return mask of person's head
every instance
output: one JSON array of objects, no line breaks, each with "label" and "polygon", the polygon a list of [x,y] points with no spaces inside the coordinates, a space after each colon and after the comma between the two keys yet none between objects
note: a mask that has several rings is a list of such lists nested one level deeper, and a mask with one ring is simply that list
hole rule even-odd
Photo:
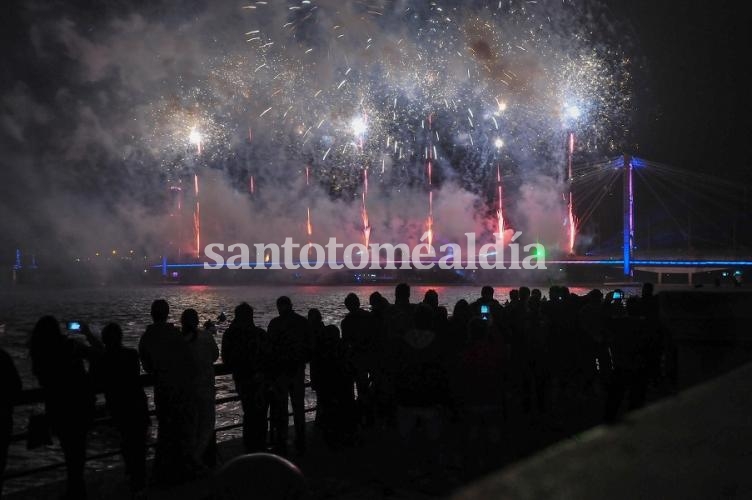
[{"label": "person's head", "polygon": [[517,289],[511,289],[509,293],[509,297],[511,302],[515,302],[519,300],[519,290]]},{"label": "person's head", "polygon": [[247,302],[243,302],[234,308],[234,320],[242,324],[247,324],[253,322],[254,312],[253,308]]},{"label": "person's head", "polygon": [[196,310],[191,308],[184,310],[181,316],[181,324],[183,332],[195,332],[198,330],[199,320],[199,316]]},{"label": "person's head", "polygon": [[464,299],[459,299],[455,304],[453,310],[453,317],[463,318],[468,319],[471,313],[471,312],[469,303]]},{"label": "person's head", "polygon": [[102,341],[107,349],[112,349],[122,346],[122,341],[123,333],[121,327],[116,323],[108,323],[102,330],[101,335]]},{"label": "person's head", "polygon": [[586,296],[588,301],[596,305],[601,303],[603,298],[603,293],[598,289],[592,289],[592,290],[588,292]]},{"label": "person's head", "polygon": [[408,284],[404,283],[401,283],[396,286],[395,291],[395,303],[409,303],[410,295],[410,288]]},{"label": "person's head", "polygon": [[654,291],[654,287],[652,283],[648,282],[647,282],[643,284],[642,289],[642,298],[647,298],[652,297]]},{"label": "person's head", "polygon": [[314,325],[320,325],[323,321],[321,313],[319,309],[315,308],[308,309],[307,317],[309,324]]},{"label": "person's head", "polygon": [[165,323],[169,315],[169,306],[166,300],[162,299],[158,299],[152,302],[151,309],[151,316],[154,323]]},{"label": "person's head", "polygon": [[481,298],[485,300],[492,300],[493,298],[494,293],[494,289],[490,286],[483,286],[481,290]]},{"label": "person's head", "polygon": [[434,289],[430,289],[425,292],[423,302],[428,305],[435,309],[439,306],[439,300],[438,293]]},{"label": "person's head", "polygon": [[389,304],[387,299],[381,295],[379,291],[374,291],[369,297],[369,303],[373,311],[374,310],[383,310]]},{"label": "person's head", "polygon": [[417,330],[430,330],[432,326],[433,315],[433,311],[429,305],[421,303],[415,308],[414,317],[414,325]]},{"label": "person's head", "polygon": [[530,298],[531,292],[529,288],[525,286],[519,288],[519,299],[524,302],[528,300]]},{"label": "person's head", "polygon": [[358,297],[355,293],[350,293],[345,297],[344,303],[348,311],[351,312],[357,311],[360,307],[360,301]]},{"label": "person's head", "polygon": [[290,298],[286,296],[280,296],[276,302],[276,306],[279,314],[281,315],[286,314],[292,312],[293,308],[292,303]]},{"label": "person's head", "polygon": [[540,289],[536,288],[531,291],[531,297],[534,301],[539,302],[542,298],[542,293]]}]

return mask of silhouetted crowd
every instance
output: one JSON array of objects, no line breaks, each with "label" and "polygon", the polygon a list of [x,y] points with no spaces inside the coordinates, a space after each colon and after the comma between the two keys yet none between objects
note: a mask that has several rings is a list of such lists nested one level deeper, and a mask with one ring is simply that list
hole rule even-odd
[{"label": "silhouetted crowd", "polygon": [[[552,286],[546,298],[539,289],[514,289],[503,304],[495,298],[493,288],[485,286],[475,302],[457,301],[450,316],[435,290],[428,290],[420,303],[412,302],[408,284],[397,285],[393,304],[378,292],[371,293],[367,310],[353,292],[344,298],[345,313],[340,325],[324,324],[320,310],[310,309],[305,317],[295,312],[290,297],[277,298],[277,314],[265,330],[255,324],[253,307],[246,303],[239,304],[217,347],[215,324],[208,322],[201,326],[197,312],[189,308],[182,313],[180,328],[168,322],[169,304],[157,299],[151,306],[152,324],[142,333],[137,350],[122,346],[122,331],[116,323],[107,324],[98,338],[82,324],[84,343],[65,335],[55,317],[43,316],[34,327],[29,344],[33,371],[43,391],[48,423],[61,442],[68,470],[68,498],[86,498],[83,476],[87,432],[94,417],[96,392],[104,392],[108,411],[121,437],[121,450],[134,495],[145,489],[147,436],[150,421],[140,368],[152,377],[158,427],[153,479],[162,484],[175,484],[200,476],[215,465],[215,364],[220,354],[234,381],[243,411],[243,442],[246,452],[268,451],[288,457],[289,410],[293,410],[295,454],[306,453],[306,367],[317,402],[315,423],[327,446],[336,449],[359,444],[370,427],[395,434],[405,443],[418,442],[426,451],[439,446],[449,423],[460,423],[470,441],[499,433],[510,409],[534,421],[554,415],[559,401],[589,393],[602,395],[604,421],[614,421],[622,411],[644,406],[649,383],[672,378],[672,341],[660,325],[657,299],[650,284],[645,284],[641,297],[625,298],[619,290],[604,295],[597,289],[579,297],[564,287]],[[0,464],[4,469],[13,404],[21,385],[10,358],[1,351]]]}]

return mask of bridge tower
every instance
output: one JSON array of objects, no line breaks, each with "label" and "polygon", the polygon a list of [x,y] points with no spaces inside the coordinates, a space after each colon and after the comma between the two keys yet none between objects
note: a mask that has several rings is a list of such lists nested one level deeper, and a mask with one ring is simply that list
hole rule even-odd
[{"label": "bridge tower", "polygon": [[632,157],[624,153],[623,158],[623,273],[625,277],[633,277],[632,261],[634,244],[634,203],[633,180],[633,168]]}]

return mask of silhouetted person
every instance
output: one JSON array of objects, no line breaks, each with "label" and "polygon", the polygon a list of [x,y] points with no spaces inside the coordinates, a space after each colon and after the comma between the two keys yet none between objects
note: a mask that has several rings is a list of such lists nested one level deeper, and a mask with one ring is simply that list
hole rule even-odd
[{"label": "silhouetted person", "polygon": [[661,377],[661,361],[665,353],[666,343],[665,335],[660,323],[660,315],[658,298],[654,293],[654,288],[652,283],[647,282],[643,284],[641,296],[639,300],[640,315],[644,318],[648,344],[647,349],[647,369],[649,379],[656,383]]},{"label": "silhouetted person", "polygon": [[428,305],[434,310],[439,307],[439,299],[438,294],[435,289],[430,289],[425,292],[424,296],[423,303]]},{"label": "silhouetted person", "polygon": [[[574,347],[578,348],[580,361],[579,370],[582,376],[585,389],[596,389],[598,378],[603,379],[609,375],[610,369],[610,359],[608,353],[608,347],[605,341],[606,318],[602,305],[602,294],[599,290],[593,289],[585,297],[585,302],[578,312],[578,322],[579,332],[578,343]],[[569,352],[570,346],[563,346],[567,350],[558,349],[559,353]]]},{"label": "silhouetted person", "polygon": [[449,317],[447,308],[444,306],[439,306],[434,310],[433,321],[433,329],[438,333],[444,337],[448,331],[449,327]]},{"label": "silhouetted person", "polygon": [[389,332],[389,317],[391,305],[388,300],[378,292],[373,292],[369,297],[374,328],[374,361],[371,374],[373,383],[372,391],[374,404],[374,414],[376,422],[380,425],[387,425],[393,416],[393,393],[389,365],[391,361],[388,357],[390,341]]},{"label": "silhouetted person", "polygon": [[107,408],[121,437],[121,446],[125,467],[125,471],[129,478],[132,494],[144,489],[146,485],[146,445],[148,428],[150,424],[146,394],[140,380],[140,364],[137,350],[122,346],[123,332],[117,323],[109,323],[103,328],[101,335],[105,348],[104,352],[92,365],[92,370],[97,386],[102,389],[105,395]]},{"label": "silhouetted person", "polygon": [[640,311],[638,299],[631,297],[627,300],[626,311],[626,316],[614,317],[610,323],[610,343],[613,356],[613,362],[614,368],[608,388],[605,417],[606,421],[610,422],[616,420],[623,398],[627,397],[629,411],[644,406],[647,386],[647,359],[648,337],[644,318],[639,315]]},{"label": "silhouetted person", "polygon": [[395,286],[395,305],[399,305],[402,306],[410,304],[410,286],[405,283],[401,283]]},{"label": "silhouetted person", "polygon": [[509,315],[510,325],[510,342],[512,371],[515,376],[517,385],[521,392],[522,406],[525,413],[530,413],[533,391],[533,380],[532,360],[530,348],[530,341],[535,318],[531,311],[529,302],[530,296],[530,288],[522,286],[519,290],[519,300],[511,306]]},{"label": "silhouetted person", "polygon": [[[542,310],[548,323],[548,347],[551,353],[549,360],[555,395],[554,399],[563,402],[571,398],[571,392],[580,390],[582,386],[581,381],[582,368],[585,364],[589,370],[594,371],[595,360],[591,357],[587,360],[587,355],[583,355],[582,346],[592,344],[591,340],[582,340],[582,330],[577,328],[578,324],[577,314],[579,310],[571,311],[571,305],[563,287],[554,285],[549,288],[549,300],[542,305]],[[600,297],[600,291],[594,311],[597,317],[601,314]],[[601,330],[596,326],[596,331]]]},{"label": "silhouetted person", "polygon": [[[87,432],[93,417],[95,398],[92,383],[84,365],[84,359],[95,357],[95,351],[78,341],[63,335],[58,321],[53,316],[43,316],[36,324],[32,332],[30,346],[30,353],[32,364],[32,371],[38,380],[43,392],[46,413],[54,433],[58,436],[65,458],[67,469],[67,487],[65,498],[76,500],[86,498],[84,471]],[[86,325],[82,325],[81,334],[95,350],[102,345],[91,333]]]},{"label": "silhouetted person", "polygon": [[357,391],[357,401],[361,418],[365,418],[367,425],[373,424],[373,413],[371,397],[370,374],[374,360],[374,325],[372,314],[360,307],[360,300],[356,294],[350,293],[346,297],[344,302],[348,312],[341,323],[342,341],[350,357],[354,371],[355,380]]},{"label": "silhouetted person", "polygon": [[255,325],[253,308],[245,302],[235,307],[234,318],[222,338],[222,360],[229,369],[235,383],[236,390],[239,394],[243,411],[243,442],[247,453],[264,451],[266,447],[266,438],[268,426],[267,419],[269,400],[267,393],[268,381],[265,364],[267,359],[266,332]]},{"label": "silhouetted person", "polygon": [[512,306],[518,302],[519,300],[519,290],[517,289],[511,289],[509,293],[509,299],[507,303],[507,305],[511,305]]},{"label": "silhouetted person", "polygon": [[500,435],[500,429],[506,416],[504,376],[505,367],[504,358],[504,344],[498,336],[493,335],[488,321],[475,316],[467,325],[468,335],[468,344],[460,353],[460,359],[452,375],[453,394],[464,416],[466,440],[471,446],[471,451],[465,454],[467,460],[476,460],[485,466],[492,449],[498,446]]},{"label": "silhouetted person", "polygon": [[395,288],[395,303],[390,307],[388,317],[388,332],[391,337],[402,337],[406,331],[413,327],[413,321],[414,305],[410,303],[410,286],[405,283],[400,283]]},{"label": "silhouetted person", "polygon": [[499,417],[503,404],[503,389],[504,350],[503,344],[497,337],[493,336],[487,320],[475,317],[467,324],[468,336],[468,343],[460,355],[461,360],[457,375],[457,387],[460,391],[459,400],[464,408],[483,413],[494,413]]},{"label": "silhouetted person", "polygon": [[158,424],[158,431],[154,470],[155,480],[164,483],[176,483],[193,478],[195,471],[193,456],[195,449],[195,427],[197,419],[194,394],[197,375],[197,371],[192,352],[179,329],[167,321],[169,314],[169,306],[165,300],[155,300],[151,307],[152,324],[148,326],[140,339],[138,348],[144,370],[154,376],[154,399]]},{"label": "silhouetted person", "polygon": [[542,307],[542,302],[540,298],[540,290],[538,294],[531,293],[529,302],[530,320],[527,343],[527,347],[530,371],[535,392],[538,412],[543,415],[548,409],[548,398],[551,376],[549,355],[548,326],[543,316]]},{"label": "silhouetted person", "polygon": [[494,297],[494,289],[490,286],[483,286],[481,290],[481,297],[471,304],[471,309],[473,316],[482,316],[482,311],[483,305],[489,311],[485,314],[493,318],[492,324],[494,328],[498,329],[502,324],[503,309],[501,305]]},{"label": "silhouetted person", "polygon": [[13,428],[13,408],[19,397],[21,392],[21,380],[12,359],[5,350],[0,348],[0,498],[2,497],[3,481],[2,477],[6,468],[8,449]]},{"label": "silhouetted person", "polygon": [[321,313],[319,309],[315,308],[310,308],[307,314],[307,321],[308,321],[311,334],[311,349],[313,349],[318,339],[322,334],[325,327]]},{"label": "silhouetted person", "polygon": [[377,324],[377,331],[383,331],[386,329],[386,316],[390,305],[387,299],[381,295],[377,290],[369,296],[369,303],[374,319]]},{"label": "silhouetted person", "polygon": [[295,428],[295,446],[298,453],[303,453],[306,447],[305,432],[305,410],[304,405],[305,383],[305,366],[310,356],[310,330],[306,318],[294,312],[290,297],[282,296],[277,299],[278,316],[271,320],[267,330],[272,349],[271,365],[274,370],[274,400],[272,408],[275,434],[275,447],[278,454],[286,454],[288,422],[288,396],[292,405]]},{"label": "silhouetted person", "polygon": [[399,366],[395,383],[399,430],[403,437],[413,435],[417,428],[427,429],[428,436],[433,440],[437,439],[442,427],[442,407],[446,405],[449,399],[448,379],[441,355],[441,348],[435,332],[431,331],[432,312],[429,305],[421,304],[415,308],[414,328],[408,330],[401,342],[401,348],[398,356]]},{"label": "silhouetted person", "polygon": [[312,374],[311,383],[315,386],[317,394],[317,416],[320,412],[319,424],[325,440],[329,446],[335,447],[352,442],[355,433],[354,384],[354,370],[350,362],[347,346],[340,337],[340,330],[335,325],[328,325],[323,330],[317,343],[312,362],[318,367]]},{"label": "silhouetted person", "polygon": [[467,339],[467,324],[470,320],[472,316],[472,310],[466,299],[461,299],[455,303],[452,315],[449,321],[452,337],[457,346],[463,347]]},{"label": "silhouetted person", "polygon": [[213,337],[209,331],[199,328],[199,317],[197,311],[193,309],[186,309],[181,316],[181,324],[182,334],[189,347],[197,375],[193,391],[196,407],[196,418],[194,440],[194,462],[198,467],[205,466],[209,467],[215,465],[216,461],[215,436],[216,402],[215,377],[214,364],[219,356],[219,350]]}]

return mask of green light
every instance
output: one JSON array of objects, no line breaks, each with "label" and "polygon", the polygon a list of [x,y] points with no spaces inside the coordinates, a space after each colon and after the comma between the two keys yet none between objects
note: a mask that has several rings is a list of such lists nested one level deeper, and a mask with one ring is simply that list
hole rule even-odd
[{"label": "green light", "polygon": [[534,256],[539,259],[545,259],[546,253],[545,246],[541,244],[538,242],[536,242],[538,246],[534,246],[535,250]]}]

